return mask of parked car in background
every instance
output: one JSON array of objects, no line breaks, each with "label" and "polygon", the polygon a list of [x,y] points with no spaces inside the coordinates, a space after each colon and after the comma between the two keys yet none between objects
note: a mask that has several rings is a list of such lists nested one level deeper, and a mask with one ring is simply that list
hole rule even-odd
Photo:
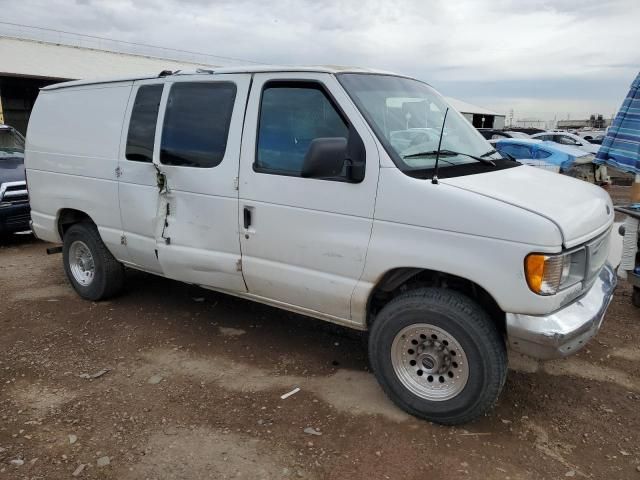
[{"label": "parked car in background", "polygon": [[505,138],[530,138],[526,133],[507,130],[489,129],[481,128],[477,128],[478,132],[487,140],[495,140]]},{"label": "parked car in background", "polygon": [[30,214],[25,175],[24,158],[25,138],[11,126],[0,124],[0,235],[29,230]]},{"label": "parked car in background", "polygon": [[591,143],[595,143],[599,141],[600,145],[606,134],[606,130],[583,130],[575,133]]},{"label": "parked car in background", "polygon": [[598,145],[598,146],[601,145],[605,137],[605,135],[597,135],[595,138],[589,139],[588,140],[591,144]]},{"label": "parked car in background", "polygon": [[506,139],[496,141],[495,147],[501,154],[512,157],[522,163],[578,178],[593,183],[595,182],[595,166],[593,162],[595,155],[574,147],[533,139]]},{"label": "parked car in background", "polygon": [[567,146],[574,147],[593,154],[597,153],[599,146],[591,143],[587,140],[575,134],[567,132],[546,132],[532,135],[531,138],[555,143]]}]

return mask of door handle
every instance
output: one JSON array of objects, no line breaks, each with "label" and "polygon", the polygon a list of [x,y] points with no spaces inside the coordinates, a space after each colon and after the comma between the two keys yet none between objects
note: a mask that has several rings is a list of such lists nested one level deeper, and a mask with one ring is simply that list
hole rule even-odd
[{"label": "door handle", "polygon": [[245,206],[243,210],[244,228],[244,229],[248,229],[251,225],[252,217],[252,209],[249,209],[251,208]]}]

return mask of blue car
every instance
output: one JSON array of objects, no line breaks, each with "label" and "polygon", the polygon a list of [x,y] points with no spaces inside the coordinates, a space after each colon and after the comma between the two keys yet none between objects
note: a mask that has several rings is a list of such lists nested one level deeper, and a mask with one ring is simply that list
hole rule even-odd
[{"label": "blue car", "polygon": [[500,139],[494,143],[496,150],[505,157],[511,157],[522,163],[560,173],[591,182],[595,182],[595,171],[596,167],[593,163],[595,155],[574,147],[562,145],[552,142],[530,139],[512,139]]}]

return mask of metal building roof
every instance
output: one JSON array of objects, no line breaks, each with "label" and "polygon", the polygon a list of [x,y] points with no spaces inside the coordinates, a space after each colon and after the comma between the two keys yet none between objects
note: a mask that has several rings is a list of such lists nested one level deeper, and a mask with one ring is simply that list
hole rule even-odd
[{"label": "metal building roof", "polygon": [[[34,40],[0,36],[0,75],[21,76],[76,81],[45,87],[51,89],[75,85],[132,80],[155,77],[163,70],[183,70],[184,74],[195,73],[199,69],[215,69],[215,73],[235,73],[277,71],[298,72],[316,72],[337,73],[342,72],[391,73],[383,71],[355,67],[333,66],[262,66],[258,65],[227,67],[217,67],[210,65],[202,65],[186,61],[180,61],[66,45],[57,44]],[[467,113],[498,116],[505,115],[450,97],[446,97],[450,104],[461,113]]]},{"label": "metal building roof", "polygon": [[483,107],[479,106],[451,97],[446,97],[446,99],[455,109],[461,113],[478,114],[482,115],[497,116],[503,116],[504,118],[505,114],[492,111]]},{"label": "metal building roof", "polygon": [[101,50],[6,37],[0,37],[0,75],[21,76],[61,79],[81,79],[103,77],[117,77],[141,75],[164,70],[171,70],[205,68],[211,68],[211,65],[201,65],[194,63],[121,53],[111,52]]}]

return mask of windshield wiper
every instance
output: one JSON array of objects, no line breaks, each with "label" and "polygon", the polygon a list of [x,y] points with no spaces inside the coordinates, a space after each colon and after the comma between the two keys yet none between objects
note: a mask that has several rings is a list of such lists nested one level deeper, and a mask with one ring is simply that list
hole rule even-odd
[{"label": "windshield wiper", "polygon": [[479,156],[484,157],[489,156],[494,154],[497,153],[498,153],[496,149],[493,149]]},{"label": "windshield wiper", "polygon": [[438,155],[443,156],[455,156],[460,155],[468,157],[487,165],[496,166],[496,165],[492,160],[488,159],[461,152],[454,151],[444,149],[446,150],[436,150],[421,152],[416,153],[403,156],[402,158],[413,158]]},{"label": "windshield wiper", "polygon": [[518,162],[518,160],[512,155],[506,152],[499,152],[500,155],[507,158],[509,160],[516,162]]}]

